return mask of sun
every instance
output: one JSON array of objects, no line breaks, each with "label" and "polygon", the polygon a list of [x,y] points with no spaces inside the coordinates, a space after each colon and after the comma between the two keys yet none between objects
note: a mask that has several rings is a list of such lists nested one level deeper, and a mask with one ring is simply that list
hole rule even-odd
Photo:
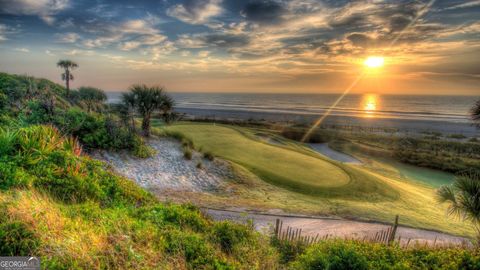
[{"label": "sun", "polygon": [[364,62],[365,65],[370,68],[378,68],[383,66],[384,64],[384,59],[383,57],[373,56],[369,56]]}]

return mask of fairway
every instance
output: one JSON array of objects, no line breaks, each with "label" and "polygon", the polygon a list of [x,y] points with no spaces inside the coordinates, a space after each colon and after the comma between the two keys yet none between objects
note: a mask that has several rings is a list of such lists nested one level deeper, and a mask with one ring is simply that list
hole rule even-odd
[{"label": "fairway", "polygon": [[294,148],[286,145],[274,145],[257,139],[250,130],[236,127],[208,124],[177,124],[166,128],[167,132],[179,132],[191,139],[196,147],[242,166],[262,179],[267,182],[299,193],[315,195],[356,198],[365,198],[377,200],[387,198],[391,199],[397,196],[388,186],[377,179],[354,168],[304,151],[298,151]]}]

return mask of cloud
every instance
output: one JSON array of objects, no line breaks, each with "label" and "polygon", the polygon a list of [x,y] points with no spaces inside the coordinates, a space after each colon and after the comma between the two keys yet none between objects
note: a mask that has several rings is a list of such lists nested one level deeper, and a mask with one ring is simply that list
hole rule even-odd
[{"label": "cloud", "polygon": [[365,34],[361,33],[350,33],[346,38],[355,46],[363,47],[367,47],[371,45],[373,40],[371,37]]},{"label": "cloud", "polygon": [[157,27],[157,25],[161,20],[149,13],[145,18],[139,19],[132,19],[122,22],[108,23],[95,21],[90,24],[84,25],[82,29],[93,37],[87,38],[82,40],[81,44],[89,49],[93,48],[106,47],[112,45],[116,45],[121,50],[129,51],[143,47],[157,45],[167,40],[166,36],[161,34],[161,32]]},{"label": "cloud", "polygon": [[64,55],[73,56],[91,56],[95,55],[95,52],[91,50],[86,50],[76,49],[72,49],[74,50],[64,51],[63,53]]},{"label": "cloud", "polygon": [[16,29],[10,26],[4,24],[0,24],[0,42],[7,40],[8,40],[7,36],[9,35],[17,32]]},{"label": "cloud", "polygon": [[8,27],[6,25],[2,24],[0,24],[0,41],[2,41],[7,40],[6,35],[8,32]]},{"label": "cloud", "polygon": [[466,8],[480,6],[480,0],[474,0],[463,3],[454,5],[453,5],[449,7],[445,8],[445,10],[451,10],[455,9]]},{"label": "cloud", "polygon": [[68,28],[74,27],[75,25],[73,19],[74,18],[67,18],[69,19],[64,20],[60,22],[59,21],[58,27],[63,29]]},{"label": "cloud", "polygon": [[28,53],[30,52],[30,50],[26,48],[15,48],[14,50],[19,52]]},{"label": "cloud", "polygon": [[53,15],[69,7],[71,1],[67,0],[17,0],[13,1],[9,0],[0,0],[0,13],[18,15],[33,15],[37,16],[50,25],[54,23],[55,19]]},{"label": "cloud", "polygon": [[63,34],[57,34],[57,40],[62,43],[76,43],[81,37],[79,34],[71,32]]},{"label": "cloud", "polygon": [[208,57],[210,55],[210,51],[199,51],[198,54],[199,57],[204,58]]},{"label": "cloud", "polygon": [[259,0],[261,1],[256,1],[248,3],[241,12],[242,16],[244,16],[247,20],[255,23],[264,24],[276,24],[282,21],[285,14],[287,14],[287,10],[280,2],[268,0]]},{"label": "cloud", "polygon": [[223,10],[221,6],[222,0],[185,0],[182,4],[178,4],[171,7],[167,9],[167,15],[174,17],[181,21],[191,24],[201,24],[206,23],[213,17],[217,16],[221,14]]},{"label": "cloud", "polygon": [[49,56],[54,56],[56,55],[49,50],[45,50],[45,54],[47,54]]},{"label": "cloud", "polygon": [[187,35],[182,35],[177,39],[176,43],[178,47],[191,49],[208,47],[229,49],[237,47],[242,47],[248,45],[250,41],[250,37],[245,34],[216,33],[201,33],[203,34]]}]

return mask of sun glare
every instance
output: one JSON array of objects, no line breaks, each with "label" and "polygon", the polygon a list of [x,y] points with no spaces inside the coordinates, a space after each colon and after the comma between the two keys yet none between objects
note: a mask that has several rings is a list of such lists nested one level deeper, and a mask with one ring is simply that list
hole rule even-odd
[{"label": "sun glare", "polygon": [[366,115],[363,115],[367,117],[371,117],[373,116],[372,114],[376,112],[378,108],[379,99],[378,95],[374,94],[365,94],[363,97],[362,103],[361,107]]},{"label": "sun glare", "polygon": [[377,68],[382,67],[384,63],[384,59],[383,57],[371,56],[364,61],[364,63],[365,65],[370,68]]}]

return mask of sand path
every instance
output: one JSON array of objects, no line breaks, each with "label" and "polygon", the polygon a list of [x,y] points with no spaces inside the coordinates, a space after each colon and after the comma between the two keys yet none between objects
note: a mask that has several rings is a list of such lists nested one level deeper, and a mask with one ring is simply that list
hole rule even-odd
[{"label": "sand path", "polygon": [[[273,229],[276,219],[283,220],[283,228],[290,227],[302,229],[302,235],[316,236],[318,233],[320,237],[328,236],[331,238],[350,238],[361,239],[374,236],[377,232],[388,229],[390,225],[374,222],[355,221],[336,218],[316,216],[301,216],[282,214],[253,213],[242,211],[211,209],[203,209],[204,212],[215,220],[231,220],[236,222],[245,223],[249,220],[253,221],[256,230],[267,233]],[[454,245],[470,245],[469,240],[463,237],[454,236],[445,233],[427,230],[411,228],[403,226],[399,226],[397,231],[396,238],[400,237],[400,241],[404,247],[409,241],[409,245],[423,245],[427,244],[431,246]]]}]

